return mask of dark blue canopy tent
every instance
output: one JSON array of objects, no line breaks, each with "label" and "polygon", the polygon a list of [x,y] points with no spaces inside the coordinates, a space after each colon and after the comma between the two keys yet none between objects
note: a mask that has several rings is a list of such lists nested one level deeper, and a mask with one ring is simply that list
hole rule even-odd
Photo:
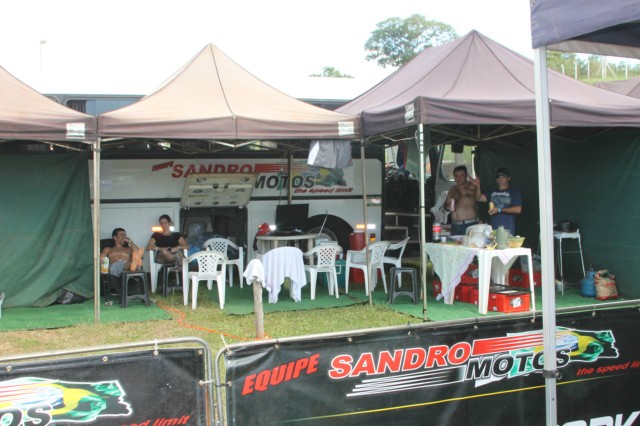
[{"label": "dark blue canopy tent", "polygon": [[[534,55],[536,78],[536,107],[538,138],[538,167],[540,195],[540,213],[542,265],[554,265],[553,250],[553,217],[548,85],[547,80],[546,49],[580,53],[585,53],[640,58],[640,2],[633,0],[531,0],[531,20],[532,46],[535,50]],[[545,352],[544,366],[546,374],[547,412],[546,424],[557,424],[555,372],[556,368],[555,343],[555,295],[548,285],[543,285],[544,342]],[[548,284],[553,278],[553,270],[549,266],[542,269],[542,282]]]}]

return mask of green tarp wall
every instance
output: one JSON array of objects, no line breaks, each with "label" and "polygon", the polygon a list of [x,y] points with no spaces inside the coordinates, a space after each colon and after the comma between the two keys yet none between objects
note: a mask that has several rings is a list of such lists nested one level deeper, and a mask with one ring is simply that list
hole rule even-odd
[{"label": "green tarp wall", "polygon": [[[640,131],[636,129],[612,129],[604,133],[589,138],[579,143],[571,142],[552,137],[552,169],[554,222],[570,220],[580,228],[586,269],[608,269],[615,275],[619,292],[626,298],[640,298],[640,287],[636,272],[640,263]],[[488,143],[477,146],[476,167],[484,190],[495,188],[496,184],[494,174],[497,167],[507,167],[512,174],[511,186],[520,189],[523,197],[523,213],[517,220],[517,231],[526,238],[525,245],[537,251],[539,238],[539,217],[537,159],[535,135],[531,135],[515,144]],[[576,282],[582,278],[579,255],[564,255],[565,280]],[[563,247],[569,251],[577,249],[576,240],[564,240]],[[478,208],[486,221],[486,203],[481,203]]]},{"label": "green tarp wall", "polygon": [[0,239],[4,248],[0,251],[0,292],[6,292],[3,307],[47,306],[55,302],[64,289],[87,298],[93,297],[93,259],[92,255],[93,239],[88,169],[88,158],[86,154],[40,154],[16,155],[0,154],[0,171],[2,206],[0,218]]}]

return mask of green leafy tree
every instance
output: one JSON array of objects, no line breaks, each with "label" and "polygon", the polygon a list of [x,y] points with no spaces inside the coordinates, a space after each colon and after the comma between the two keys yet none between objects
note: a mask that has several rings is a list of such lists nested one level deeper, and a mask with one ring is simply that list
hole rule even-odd
[{"label": "green leafy tree", "polygon": [[355,78],[352,76],[347,74],[343,74],[342,72],[337,69],[333,67],[323,67],[322,69],[322,73],[318,74],[311,74],[310,77],[321,77],[342,78]]},{"label": "green leafy tree", "polygon": [[426,48],[443,44],[455,40],[458,36],[454,29],[449,25],[435,20],[428,20],[420,14],[415,14],[407,18],[403,19],[397,17],[391,18],[377,24],[377,28],[372,32],[370,37],[365,44],[365,51],[369,53],[364,58],[369,61],[376,60],[378,65],[384,68],[388,66],[399,67],[408,62]]}]

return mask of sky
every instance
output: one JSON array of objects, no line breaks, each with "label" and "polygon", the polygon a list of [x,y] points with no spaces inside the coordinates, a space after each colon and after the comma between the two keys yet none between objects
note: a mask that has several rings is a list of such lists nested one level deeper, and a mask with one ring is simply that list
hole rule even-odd
[{"label": "sky", "polygon": [[270,85],[292,96],[304,97],[309,74],[321,74],[323,67],[333,67],[355,77],[350,89],[354,97],[382,80],[394,70],[365,60],[364,44],[379,23],[391,17],[405,18],[416,13],[452,26],[460,36],[476,30],[520,54],[532,59],[529,8],[529,0],[324,0],[320,1],[292,0],[108,0],[5,0],[0,7],[3,19],[0,29],[0,66],[13,75],[41,93],[126,94],[147,95],[169,78],[209,43],[214,44],[243,68]]}]

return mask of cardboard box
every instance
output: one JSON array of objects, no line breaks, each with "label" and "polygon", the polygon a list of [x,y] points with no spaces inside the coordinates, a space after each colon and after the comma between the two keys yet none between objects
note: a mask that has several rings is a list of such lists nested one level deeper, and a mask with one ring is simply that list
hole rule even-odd
[{"label": "cardboard box", "polygon": [[511,289],[507,290],[489,291],[488,311],[508,313],[530,311],[530,292],[522,291]]},{"label": "cardboard box", "polygon": [[[522,288],[530,288],[528,272],[518,269],[511,269],[509,272],[509,285],[512,286]],[[541,284],[541,272],[533,272],[534,286],[538,288]]]}]

